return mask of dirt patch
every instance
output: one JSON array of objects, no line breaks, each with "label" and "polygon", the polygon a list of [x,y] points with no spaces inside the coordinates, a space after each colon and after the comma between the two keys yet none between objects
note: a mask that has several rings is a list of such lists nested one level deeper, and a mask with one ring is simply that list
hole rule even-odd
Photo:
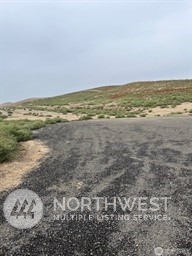
[{"label": "dirt patch", "polygon": [[152,113],[147,113],[148,118],[149,117],[153,117],[157,115],[164,116],[170,115],[175,113],[176,115],[179,111],[182,115],[188,115],[190,110],[192,109],[192,103],[183,103],[179,105],[178,104],[175,108],[171,108],[171,106],[168,108],[164,108],[158,107],[150,109],[152,110]]},{"label": "dirt patch", "polygon": [[0,192],[10,189],[19,185],[22,181],[23,177],[35,167],[39,164],[40,160],[49,152],[49,149],[41,142],[37,140],[30,140],[32,141],[23,142],[19,144],[20,149],[15,157],[13,161],[6,163],[0,164],[0,177],[1,181]]},{"label": "dirt patch", "polygon": [[[21,109],[16,109],[18,110],[13,111],[12,115],[5,120],[19,120],[23,119],[34,120],[41,120],[45,121],[47,117],[48,118],[55,118],[59,116],[60,117],[69,121],[77,120],[79,118],[77,115],[70,113],[68,113],[65,115],[61,113],[48,111],[39,111],[35,110],[30,113],[29,112],[29,111]],[[3,113],[6,114],[6,112]],[[34,113],[35,115],[32,114]]]}]

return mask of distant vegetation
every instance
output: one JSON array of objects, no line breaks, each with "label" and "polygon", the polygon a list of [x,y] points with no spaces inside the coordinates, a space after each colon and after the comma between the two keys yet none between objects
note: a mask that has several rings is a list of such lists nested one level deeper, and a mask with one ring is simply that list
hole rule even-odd
[{"label": "distant vegetation", "polygon": [[53,111],[64,114],[71,113],[79,115],[97,116],[99,119],[102,116],[112,116],[116,117],[121,116],[125,116],[129,117],[138,115],[138,117],[147,113],[143,113],[150,108],[153,108],[158,106],[162,108],[172,107],[173,108],[184,102],[192,102],[192,80],[174,80],[172,81],[142,82],[128,84],[120,86],[111,86],[98,88],[65,95],[46,99],[36,100],[22,104],[21,108],[25,107],[42,111],[44,110]]}]

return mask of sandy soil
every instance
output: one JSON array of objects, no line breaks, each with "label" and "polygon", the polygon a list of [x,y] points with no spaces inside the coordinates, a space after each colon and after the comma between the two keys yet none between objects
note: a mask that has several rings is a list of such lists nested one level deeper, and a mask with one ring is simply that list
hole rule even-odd
[{"label": "sandy soil", "polygon": [[38,165],[40,161],[49,151],[47,147],[41,142],[38,140],[31,140],[33,141],[29,141],[20,143],[20,148],[19,152],[15,157],[13,161],[0,164],[0,177],[1,181],[0,192],[4,191],[17,186],[21,183],[25,175]]},{"label": "sandy soil", "polygon": [[[66,119],[70,121],[77,120],[79,118],[78,116],[71,113],[64,115],[61,113],[46,111],[32,111],[32,113],[35,113],[40,115],[44,115],[43,117],[30,115],[25,115],[30,111],[19,109],[15,111],[14,111],[12,115],[5,120],[16,120],[21,119],[38,120],[43,120],[43,121],[47,118],[55,118],[59,116],[60,117],[64,119]],[[51,115],[51,117],[45,116],[47,115]]]},{"label": "sandy soil", "polygon": [[152,108],[152,113],[148,113],[146,114],[150,117],[154,117],[155,115],[166,116],[174,113],[181,112],[182,112],[182,115],[188,115],[188,111],[192,109],[192,103],[182,103],[181,105],[177,105],[175,108],[171,108],[171,106],[168,108],[162,108],[160,107]]}]

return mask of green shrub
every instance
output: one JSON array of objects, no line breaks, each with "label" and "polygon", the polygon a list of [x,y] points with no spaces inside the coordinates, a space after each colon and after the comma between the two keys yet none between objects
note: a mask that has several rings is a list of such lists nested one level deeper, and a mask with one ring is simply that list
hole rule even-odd
[{"label": "green shrub", "polygon": [[9,130],[11,134],[15,137],[18,142],[30,140],[32,137],[32,131],[30,129],[26,128],[20,128],[15,126],[14,129],[11,129]]},{"label": "green shrub", "polygon": [[65,115],[67,114],[67,110],[61,110],[60,113],[63,113],[61,114]]},{"label": "green shrub", "polygon": [[54,119],[46,118],[45,123],[46,124],[56,124],[56,120]]},{"label": "green shrub", "polygon": [[54,118],[54,119],[56,123],[60,123],[63,122],[63,119],[59,117],[58,117]]},{"label": "green shrub", "polygon": [[17,143],[16,138],[7,131],[0,129],[0,162],[2,162],[9,159],[12,155],[16,149],[17,145]]},{"label": "green shrub", "polygon": [[127,118],[133,118],[138,117],[133,113],[129,113],[127,116]]},{"label": "green shrub", "polygon": [[115,118],[125,118],[125,115],[119,115],[121,114],[117,115],[116,114]]},{"label": "green shrub", "polygon": [[155,107],[159,105],[157,100],[153,99],[154,100],[147,100],[146,103],[145,101],[143,105],[146,107]]},{"label": "green shrub", "polygon": [[12,116],[13,112],[12,111],[8,111],[8,116]]},{"label": "green shrub", "polygon": [[169,108],[169,106],[165,104],[166,105],[163,104],[159,107],[164,108]]},{"label": "green shrub", "polygon": [[90,113],[88,114],[87,115],[87,116],[92,117],[96,116],[95,115],[94,113]]},{"label": "green shrub", "polygon": [[2,115],[0,117],[3,119],[5,119],[9,116],[5,115]]},{"label": "green shrub", "polygon": [[26,115],[30,115],[32,113],[23,113],[24,117]]},{"label": "green shrub", "polygon": [[23,126],[26,128],[33,130],[39,129],[43,127],[45,127],[45,123],[43,121],[39,120],[40,121],[34,121],[29,123]]},{"label": "green shrub", "polygon": [[101,114],[99,116],[98,114],[98,119],[102,119],[105,118],[105,115]]},{"label": "green shrub", "polygon": [[79,118],[79,121],[87,120],[91,120],[93,118],[91,117],[87,115],[88,116],[83,116]]}]

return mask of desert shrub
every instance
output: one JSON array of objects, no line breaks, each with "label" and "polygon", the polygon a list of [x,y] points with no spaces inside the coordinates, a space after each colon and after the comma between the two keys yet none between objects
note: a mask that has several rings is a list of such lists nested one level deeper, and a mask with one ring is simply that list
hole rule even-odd
[{"label": "desert shrub", "polygon": [[63,122],[63,119],[59,117],[58,117],[54,118],[54,119],[56,123],[60,123]]},{"label": "desert shrub", "polygon": [[118,114],[120,115],[116,115],[115,118],[125,118],[125,115],[124,115]]},{"label": "desert shrub", "polygon": [[46,121],[45,119],[44,124],[49,124],[47,125],[51,124],[54,124],[64,122],[69,122],[67,121],[69,120],[58,117],[55,117],[57,118],[49,119],[51,118],[46,118]]},{"label": "desert shrub", "polygon": [[158,101],[154,99],[150,100],[146,100],[148,101],[144,102],[143,106],[144,104],[144,107],[155,107],[159,105]]},{"label": "desert shrub", "polygon": [[0,115],[0,117],[3,119],[5,119],[9,116],[5,115]]},{"label": "desert shrub", "polygon": [[0,162],[2,162],[9,159],[12,155],[15,150],[16,150],[17,144],[16,138],[7,131],[3,129],[0,129]]},{"label": "desert shrub", "polygon": [[191,110],[190,108],[189,113],[192,113],[192,109]]},{"label": "desert shrub", "polygon": [[22,141],[26,141],[31,139],[32,137],[32,131],[28,128],[22,128],[18,126],[18,127],[13,125],[12,127],[11,125],[7,127],[9,132],[15,137],[18,142]]},{"label": "desert shrub", "polygon": [[21,129],[17,131],[16,136],[18,142],[21,141],[26,141],[32,139],[32,131],[29,129]]},{"label": "desert shrub", "polygon": [[87,115],[88,116],[83,116],[79,118],[79,121],[87,120],[91,120],[93,118],[91,117]]},{"label": "desert shrub", "polygon": [[45,123],[42,121],[41,120],[37,121],[29,122],[28,124],[24,125],[24,127],[29,129],[34,130],[39,129],[45,126]]},{"label": "desert shrub", "polygon": [[168,108],[169,106],[165,104],[163,104],[160,106],[163,110],[163,108]]},{"label": "desert shrub", "polygon": [[67,119],[62,119],[62,122],[69,122],[69,120]]},{"label": "desert shrub", "polygon": [[46,124],[56,124],[56,120],[54,119],[46,118],[45,123]]},{"label": "desert shrub", "polygon": [[23,113],[23,115],[32,115],[32,113],[30,112],[26,112],[28,113]]},{"label": "desert shrub", "polygon": [[64,116],[65,115],[67,114],[67,110],[66,109],[62,109],[61,111],[60,109],[60,114],[61,112]]},{"label": "desert shrub", "polygon": [[140,114],[140,117],[146,117],[146,114]]},{"label": "desert shrub", "polygon": [[137,117],[135,114],[136,113],[129,113],[127,116],[127,118],[131,118],[134,117],[132,118]]},{"label": "desert shrub", "polygon": [[105,115],[101,114],[99,116],[98,114],[98,119],[102,119],[105,118]]},{"label": "desert shrub", "polygon": [[96,116],[95,115],[94,113],[90,113],[86,115],[90,117]]}]

